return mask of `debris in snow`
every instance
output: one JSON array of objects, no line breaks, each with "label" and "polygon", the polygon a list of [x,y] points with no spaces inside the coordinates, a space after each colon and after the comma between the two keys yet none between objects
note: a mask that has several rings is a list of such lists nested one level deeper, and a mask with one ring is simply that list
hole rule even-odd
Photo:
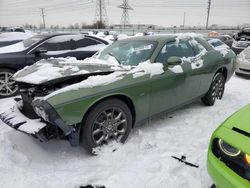
[{"label": "debris in snow", "polygon": [[78,187],[81,188],[105,188],[105,186],[99,185],[88,185],[84,186],[82,185]]},{"label": "debris in snow", "polygon": [[186,161],[186,156],[183,156],[182,154],[181,158],[179,158],[175,156],[170,156],[173,158],[179,161],[180,162],[181,162],[189,166],[193,167],[198,168],[199,166]]}]

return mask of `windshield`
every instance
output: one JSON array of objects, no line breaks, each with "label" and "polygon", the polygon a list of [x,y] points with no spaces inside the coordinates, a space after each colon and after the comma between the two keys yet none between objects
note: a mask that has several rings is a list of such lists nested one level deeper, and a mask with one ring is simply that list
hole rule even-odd
[{"label": "windshield", "polygon": [[34,44],[44,39],[46,36],[42,35],[38,35],[34,36],[23,41],[23,44],[25,48],[28,48]]},{"label": "windshield", "polygon": [[110,56],[114,57],[117,61],[119,63],[123,65],[128,65],[135,66],[139,64],[141,62],[143,62],[149,59],[154,50],[157,45],[157,42],[155,41],[137,40],[139,41],[127,40],[122,40],[114,43],[110,46],[103,50],[97,57],[99,59],[107,61],[110,57]]}]

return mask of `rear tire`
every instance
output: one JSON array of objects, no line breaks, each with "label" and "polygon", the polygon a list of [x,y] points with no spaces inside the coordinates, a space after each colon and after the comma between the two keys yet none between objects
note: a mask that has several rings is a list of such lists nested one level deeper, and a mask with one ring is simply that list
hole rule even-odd
[{"label": "rear tire", "polygon": [[14,96],[18,93],[18,87],[15,81],[11,80],[11,78],[15,73],[15,71],[10,69],[2,68],[4,69],[0,69],[0,98],[2,98]]},{"label": "rear tire", "polygon": [[202,101],[205,105],[210,106],[214,105],[214,104],[217,98],[221,100],[223,96],[225,87],[225,78],[223,74],[219,72],[214,77],[210,87],[208,91],[205,96],[201,98]]},{"label": "rear tire", "polygon": [[132,115],[130,110],[126,104],[122,101],[114,98],[115,99],[109,99],[102,101],[94,106],[87,114],[82,124],[80,135],[80,143],[89,153],[94,154],[93,149],[104,144],[110,143],[110,141],[115,140],[119,142],[124,143],[128,137],[132,127]]}]

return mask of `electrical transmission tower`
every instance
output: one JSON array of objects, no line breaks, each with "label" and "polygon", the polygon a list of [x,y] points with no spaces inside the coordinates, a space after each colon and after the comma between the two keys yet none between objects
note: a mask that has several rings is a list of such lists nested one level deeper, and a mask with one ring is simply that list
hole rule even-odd
[{"label": "electrical transmission tower", "polygon": [[41,14],[43,21],[43,27],[45,30],[46,26],[45,21],[45,17],[44,8],[40,8],[41,12]]},{"label": "electrical transmission tower", "polygon": [[118,8],[124,9],[123,10],[123,11],[121,19],[121,25],[124,25],[124,27],[127,25],[129,25],[129,15],[128,10],[133,10],[133,8],[128,4],[128,0],[123,0],[123,4],[118,6]]},{"label": "electrical transmission tower", "polygon": [[[97,24],[97,28],[98,26],[99,25],[100,25],[101,28],[103,25],[108,25],[108,18],[106,10],[105,1],[106,0],[97,0],[96,6],[95,17],[95,21]],[[99,24],[97,22],[99,21]]]},{"label": "electrical transmission tower", "polygon": [[207,13],[207,18],[206,25],[206,29],[208,29],[209,19],[210,14],[211,0],[208,0],[208,4]]}]

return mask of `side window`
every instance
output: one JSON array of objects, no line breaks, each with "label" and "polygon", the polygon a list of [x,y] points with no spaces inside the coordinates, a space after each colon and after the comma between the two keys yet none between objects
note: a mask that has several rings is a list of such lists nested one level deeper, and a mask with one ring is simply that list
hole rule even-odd
[{"label": "side window", "polygon": [[193,57],[194,55],[194,53],[193,49],[190,44],[186,41],[181,41],[177,43],[175,42],[170,42],[168,43],[164,46],[156,59],[156,62],[165,63],[167,62],[168,58],[174,56],[182,58],[183,57]]},{"label": "side window", "polygon": [[206,50],[204,46],[203,48],[203,45],[199,43],[199,42],[194,39],[193,39],[189,41],[194,50],[195,54],[196,55],[200,54],[202,51]]},{"label": "side window", "polygon": [[62,35],[60,36],[56,36],[51,38],[41,45],[40,47],[44,47],[45,48],[49,51],[56,51],[71,50],[72,36],[70,35]]},{"label": "side window", "polygon": [[80,39],[82,40],[77,40],[75,43],[74,48],[78,49],[76,48],[81,48],[90,46],[94,45],[103,44],[100,42],[92,39],[85,37],[87,38]]}]

